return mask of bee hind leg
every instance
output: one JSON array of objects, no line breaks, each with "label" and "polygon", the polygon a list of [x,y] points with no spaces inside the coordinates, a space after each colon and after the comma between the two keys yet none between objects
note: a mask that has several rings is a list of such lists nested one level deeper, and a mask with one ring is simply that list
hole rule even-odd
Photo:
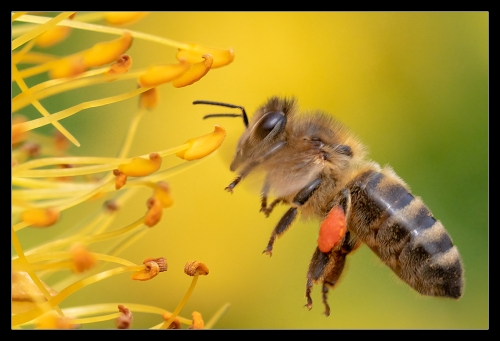
[{"label": "bee hind leg", "polygon": [[312,257],[307,274],[306,295],[307,302],[306,307],[310,310],[312,307],[312,302],[311,293],[313,284],[322,283],[322,298],[325,309],[325,315],[329,316],[330,312],[330,308],[327,302],[327,294],[329,289],[327,285],[333,287],[336,283],[344,267],[345,261],[345,255],[336,251],[332,251],[325,253],[320,251],[318,247],[317,247]]},{"label": "bee hind leg", "polygon": [[307,302],[306,307],[310,310],[312,307],[312,298],[310,296],[313,284],[322,283],[322,300],[325,307],[325,315],[330,316],[330,308],[327,302],[327,295],[329,291],[329,288],[333,288],[337,283],[343,271],[347,254],[353,250],[357,243],[356,238],[352,238],[350,232],[347,231],[340,245],[334,249],[328,252],[323,252],[317,247],[312,257],[307,274],[306,295]]},{"label": "bee hind leg", "polygon": [[327,316],[331,315],[330,314],[330,308],[327,302],[327,295],[329,290],[328,286],[324,283],[323,282],[322,291],[322,301],[325,307],[325,312],[323,313]]}]

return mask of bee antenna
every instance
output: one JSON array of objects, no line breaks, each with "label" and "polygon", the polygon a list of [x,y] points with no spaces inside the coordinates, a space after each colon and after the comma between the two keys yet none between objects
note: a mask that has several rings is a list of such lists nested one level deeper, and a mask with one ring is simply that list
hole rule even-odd
[{"label": "bee antenna", "polygon": [[240,109],[242,113],[240,114],[220,113],[222,114],[210,114],[206,115],[203,117],[204,119],[212,117],[242,117],[246,128],[247,126],[248,128],[249,121],[248,123],[248,118],[245,110],[244,107],[232,104],[220,102],[201,100],[192,101],[194,105],[199,104],[205,104],[210,105],[221,106],[231,108],[235,108]]}]

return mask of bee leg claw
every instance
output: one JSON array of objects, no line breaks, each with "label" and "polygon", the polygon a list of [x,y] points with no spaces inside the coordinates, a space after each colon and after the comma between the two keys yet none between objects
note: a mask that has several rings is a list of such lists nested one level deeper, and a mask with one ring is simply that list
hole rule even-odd
[{"label": "bee leg claw", "polygon": [[328,288],[325,284],[323,284],[322,295],[322,300],[325,307],[325,309],[324,314],[328,317],[330,314],[330,308],[327,302],[327,294],[329,289]]},{"label": "bee leg claw", "polygon": [[231,182],[226,188],[225,186],[225,190],[231,193],[232,193],[235,186],[241,181],[242,177],[240,174],[233,182]]},{"label": "bee leg claw", "polygon": [[325,307],[324,315],[329,316],[330,314],[330,307],[327,301],[327,295],[329,291],[329,288],[333,288],[337,283],[344,268],[346,255],[353,249],[352,245],[356,245],[356,237],[351,237],[349,230],[345,235],[340,245],[330,252],[323,252],[317,247],[310,262],[307,276],[306,295],[308,308],[313,305],[310,295],[313,284],[314,283],[322,282],[322,301]]},{"label": "bee leg claw", "polygon": [[306,307],[310,310],[312,309],[312,299],[310,295],[311,293],[313,284],[311,280],[310,279],[307,281],[306,290],[306,296],[307,302],[305,306]]},{"label": "bee leg claw", "polygon": [[279,203],[283,201],[283,199],[279,198],[275,199],[270,205],[267,205],[267,197],[263,197],[262,199],[260,212],[263,212],[267,218],[268,217],[269,217],[275,206]]},{"label": "bee leg claw", "polygon": [[263,206],[263,207],[260,208],[259,212],[263,212],[266,217],[269,217],[270,211],[268,208]]}]

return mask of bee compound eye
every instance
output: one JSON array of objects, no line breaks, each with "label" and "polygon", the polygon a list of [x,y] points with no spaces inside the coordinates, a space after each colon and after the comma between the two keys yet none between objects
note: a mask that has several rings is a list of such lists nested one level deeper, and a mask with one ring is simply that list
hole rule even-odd
[{"label": "bee compound eye", "polygon": [[271,112],[266,114],[261,118],[261,119],[257,125],[256,129],[256,133],[262,138],[264,138],[280,123],[286,120],[285,116],[284,116],[283,112]]}]

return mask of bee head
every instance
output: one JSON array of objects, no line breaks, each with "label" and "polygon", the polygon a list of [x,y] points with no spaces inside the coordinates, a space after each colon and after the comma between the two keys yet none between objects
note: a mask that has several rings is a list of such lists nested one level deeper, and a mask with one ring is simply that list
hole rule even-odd
[{"label": "bee head", "polygon": [[238,143],[236,154],[230,168],[234,172],[244,161],[260,151],[261,152],[267,148],[276,140],[277,136],[284,132],[287,120],[286,115],[294,105],[294,99],[289,100],[276,97],[271,97],[264,105],[260,107],[249,122],[245,109],[241,106],[220,102],[200,100],[194,101],[193,104],[206,104],[240,109],[242,114],[228,113],[218,113],[205,115],[203,118],[222,117],[242,117],[246,128]]}]

